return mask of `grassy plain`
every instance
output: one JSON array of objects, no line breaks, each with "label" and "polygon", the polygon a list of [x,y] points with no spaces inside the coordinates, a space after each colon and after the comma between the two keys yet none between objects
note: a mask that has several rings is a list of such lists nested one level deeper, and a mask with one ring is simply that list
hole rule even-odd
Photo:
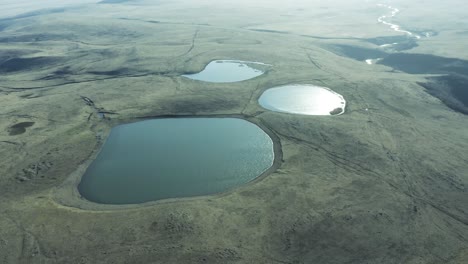
[{"label": "grassy plain", "polygon": [[[15,18],[4,14],[0,24],[0,263],[466,263],[468,259],[468,154],[468,124],[466,115],[453,111],[419,85],[427,76],[403,73],[382,65],[372,65],[332,52],[333,45],[354,45],[366,48],[376,48],[364,39],[398,35],[375,21],[383,12],[376,1],[335,1],[324,2],[296,1],[275,5],[268,1],[129,1],[116,4],[90,4],[43,11]],[[219,195],[119,207],[92,204],[80,198],[75,188],[79,175],[99,150],[111,128],[117,124],[166,115],[241,115],[274,133],[281,142],[283,157],[278,169],[259,181]],[[343,95],[348,102],[345,115],[331,117],[292,115],[267,111],[258,106],[257,99],[266,88],[294,83],[326,86]],[[193,81],[179,75],[199,71],[213,59],[231,59],[262,62],[273,65],[260,77],[240,83],[216,84]],[[434,28],[443,23],[454,25],[452,29],[442,29],[437,36],[419,41],[418,51],[451,57],[448,50],[460,58],[468,58],[468,53],[455,41],[461,15],[444,16],[413,27]],[[405,1],[401,9],[416,10],[422,6]],[[413,11],[400,18],[411,28]]]}]

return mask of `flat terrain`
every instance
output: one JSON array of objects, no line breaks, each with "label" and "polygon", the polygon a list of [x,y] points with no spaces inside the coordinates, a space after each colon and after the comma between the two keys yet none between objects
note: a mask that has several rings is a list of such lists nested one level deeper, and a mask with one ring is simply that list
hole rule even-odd
[{"label": "flat terrain", "polygon": [[[109,1],[71,1],[65,6],[49,0],[41,10],[25,2],[8,0],[0,14],[0,263],[360,263],[468,263],[468,117],[432,95],[421,84],[441,75],[440,71],[413,73],[380,64],[369,65],[336,47],[351,46],[383,54],[369,39],[403,35],[376,21],[388,9],[377,6],[378,1],[292,1],[275,4],[267,0],[251,1],[202,0],[196,1]],[[224,116],[241,116],[265,128],[279,138],[283,156],[278,169],[256,181],[220,195],[125,206],[98,205],[80,198],[76,187],[83,172],[96,155],[112,127],[124,123],[169,115]],[[461,10],[464,1],[450,0],[432,6],[425,1],[386,1],[402,10],[394,22],[409,30],[438,33],[418,41],[416,47],[403,51],[467,60],[468,19]],[[344,96],[347,101],[346,113],[339,116],[305,116],[271,112],[260,107],[256,101],[265,89],[285,84],[311,84],[325,86]],[[264,75],[240,83],[216,84],[190,80],[179,75],[200,71],[215,58],[254,61],[271,64]]]}]

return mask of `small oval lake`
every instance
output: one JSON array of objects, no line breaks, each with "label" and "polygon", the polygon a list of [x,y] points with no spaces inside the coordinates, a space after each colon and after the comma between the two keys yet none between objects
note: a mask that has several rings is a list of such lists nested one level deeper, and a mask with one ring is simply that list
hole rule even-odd
[{"label": "small oval lake", "polygon": [[170,198],[189,197],[213,194],[225,191],[249,182],[259,176],[271,167],[274,161],[273,141],[263,130],[254,124],[238,118],[169,118],[149,120],[117,126],[113,128],[101,151],[84,174],[78,187],[80,194],[89,201],[106,204],[134,204]]},{"label": "small oval lake", "polygon": [[246,80],[254,78],[263,74],[264,73],[262,70],[256,69],[248,65],[259,65],[266,66],[266,64],[255,62],[238,61],[230,60],[216,60],[211,62],[206,66],[204,70],[195,74],[191,74],[181,75],[190,79],[208,82],[220,83],[224,83],[237,82]]},{"label": "small oval lake", "polygon": [[259,99],[259,104],[266,109],[279,112],[308,115],[338,115],[344,113],[346,105],[345,99],[339,94],[327,88],[311,85],[287,85],[266,90]]}]

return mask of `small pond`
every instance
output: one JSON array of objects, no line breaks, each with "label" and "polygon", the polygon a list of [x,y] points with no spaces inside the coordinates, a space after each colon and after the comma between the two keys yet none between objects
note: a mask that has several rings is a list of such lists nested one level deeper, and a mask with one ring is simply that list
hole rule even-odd
[{"label": "small pond", "polygon": [[78,187],[80,194],[89,201],[106,204],[133,204],[170,198],[189,197],[219,193],[247,183],[259,176],[271,167],[274,161],[273,141],[263,130],[253,123],[237,118],[169,118],[165,119],[155,119],[117,126],[113,128],[101,151],[86,171]]},{"label": "small pond", "polygon": [[8,128],[9,135],[11,136],[15,135],[19,135],[25,133],[27,128],[32,126],[36,123],[34,122],[20,122],[22,123],[18,123]]},{"label": "small pond", "polygon": [[338,115],[344,113],[346,105],[345,99],[339,94],[327,88],[311,85],[287,85],[266,90],[259,99],[259,104],[266,109],[274,111],[287,113],[309,115]]},{"label": "small pond", "polygon": [[262,67],[268,66],[269,65],[257,62],[236,61],[232,60],[216,60],[211,62],[206,66],[204,70],[198,73],[182,75],[183,76],[190,79],[208,82],[221,83],[226,83],[237,82],[246,80],[254,78],[263,74],[264,73],[262,70],[251,67],[255,65]]}]

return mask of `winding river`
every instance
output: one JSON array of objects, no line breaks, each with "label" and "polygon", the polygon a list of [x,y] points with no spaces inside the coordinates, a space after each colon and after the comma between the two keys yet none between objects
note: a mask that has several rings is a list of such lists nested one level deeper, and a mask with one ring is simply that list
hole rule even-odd
[{"label": "winding river", "polygon": [[[421,36],[413,32],[407,30],[401,29],[403,28],[399,25],[395,24],[391,22],[392,20],[400,11],[399,9],[393,6],[385,4],[377,4],[377,6],[382,7],[383,7],[390,10],[390,11],[391,12],[381,16],[377,19],[378,23],[380,23],[389,26],[394,31],[406,34],[408,37],[417,39],[421,39]],[[365,60],[365,62],[369,65],[375,64],[377,62],[383,58],[370,58]],[[393,42],[395,43],[387,43],[379,45],[380,48],[387,48],[399,44],[398,42]],[[425,37],[429,37],[428,33]]]},{"label": "winding river", "polygon": [[[378,4],[378,6],[386,8],[390,10],[390,14],[383,15],[378,18],[378,22],[391,27],[394,31],[404,33],[411,37],[418,39],[422,38],[421,37],[421,36],[409,31],[401,29],[401,26],[390,22],[386,19],[391,19],[395,17],[400,11],[399,9],[394,7],[390,5],[382,4]],[[387,46],[396,44],[398,43],[393,43],[389,44],[384,44],[380,46]]]}]

